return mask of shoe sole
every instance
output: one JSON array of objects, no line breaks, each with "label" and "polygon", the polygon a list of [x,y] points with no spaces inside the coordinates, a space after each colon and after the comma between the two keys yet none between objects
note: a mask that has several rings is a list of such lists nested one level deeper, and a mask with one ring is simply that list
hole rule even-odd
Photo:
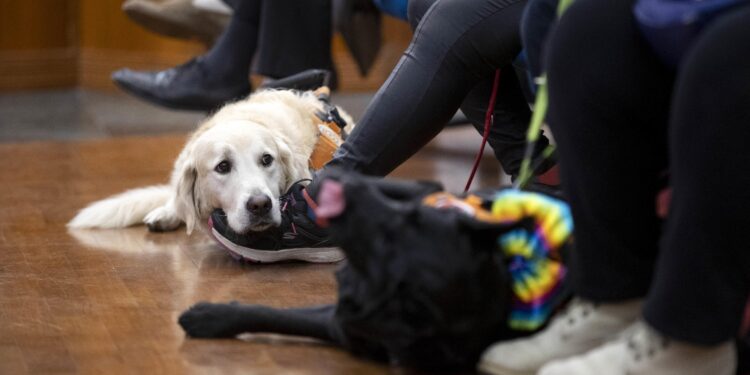
[{"label": "shoe sole", "polygon": [[206,30],[200,29],[186,19],[182,20],[165,18],[163,14],[160,14],[157,10],[145,9],[138,7],[123,8],[123,10],[134,22],[155,33],[176,38],[190,40],[198,40],[207,46],[211,46],[221,33],[221,28],[213,32]]},{"label": "shoe sole", "polygon": [[486,361],[480,361],[477,367],[478,371],[482,374],[501,375],[532,375],[536,374],[536,371],[532,371],[514,370],[503,367]]},{"label": "shoe sole", "polygon": [[216,229],[211,228],[212,236],[228,251],[229,255],[236,259],[256,263],[271,263],[292,260],[296,260],[314,263],[331,263],[343,260],[345,257],[344,253],[338,247],[316,248],[296,248],[268,251],[270,250],[258,250],[239,246],[229,241],[219,234]]}]

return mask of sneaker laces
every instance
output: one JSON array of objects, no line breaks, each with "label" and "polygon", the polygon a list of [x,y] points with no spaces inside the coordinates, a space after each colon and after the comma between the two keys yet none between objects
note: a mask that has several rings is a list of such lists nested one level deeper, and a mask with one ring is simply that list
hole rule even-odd
[{"label": "sneaker laces", "polygon": [[298,188],[296,187],[304,182],[312,182],[312,179],[302,179],[295,181],[287,191],[287,193],[282,195],[279,199],[281,208],[280,209],[282,217],[282,222],[286,221],[289,222],[292,233],[297,234],[297,230],[293,218],[294,212],[294,208],[298,201],[294,194],[294,190]]},{"label": "sneaker laces", "polygon": [[627,348],[633,359],[637,362],[647,358],[652,358],[661,351],[667,348],[670,344],[671,340],[652,329],[646,324],[640,321],[627,338],[626,343]]},{"label": "sneaker laces", "polygon": [[560,331],[561,339],[566,340],[570,337],[570,331],[580,323],[588,318],[594,311],[598,309],[599,305],[595,303],[586,301],[579,299],[573,299],[565,309],[556,316],[551,324],[553,326]]}]

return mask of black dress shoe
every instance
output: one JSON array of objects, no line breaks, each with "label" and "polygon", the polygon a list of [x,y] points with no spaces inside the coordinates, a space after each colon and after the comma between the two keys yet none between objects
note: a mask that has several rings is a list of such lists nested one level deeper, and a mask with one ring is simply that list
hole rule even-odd
[{"label": "black dress shoe", "polygon": [[174,109],[201,111],[212,111],[217,109],[225,103],[245,97],[251,92],[251,87],[247,79],[225,82],[211,78],[209,70],[205,67],[200,58],[196,58],[182,65],[162,71],[152,72],[135,71],[125,68],[112,73],[112,80],[122,89],[140,98],[155,104]]}]

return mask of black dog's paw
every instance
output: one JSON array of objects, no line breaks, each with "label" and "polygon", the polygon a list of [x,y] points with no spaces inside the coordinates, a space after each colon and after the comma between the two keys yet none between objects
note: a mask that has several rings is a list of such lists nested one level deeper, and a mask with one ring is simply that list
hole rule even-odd
[{"label": "black dog's paw", "polygon": [[178,321],[188,336],[198,338],[227,338],[235,336],[242,333],[237,320],[239,311],[237,303],[223,304],[217,304],[204,302],[200,302],[183,312],[179,318]]}]

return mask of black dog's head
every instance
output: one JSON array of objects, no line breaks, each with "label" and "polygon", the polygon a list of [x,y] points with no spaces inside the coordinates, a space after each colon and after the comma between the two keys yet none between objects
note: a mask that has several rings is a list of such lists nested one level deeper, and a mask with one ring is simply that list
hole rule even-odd
[{"label": "black dog's head", "polygon": [[492,343],[510,334],[507,325],[510,296],[509,282],[503,257],[497,250],[497,237],[512,226],[480,222],[456,210],[441,210],[423,205],[421,201],[424,196],[442,189],[437,185],[397,182],[329,171],[319,186],[318,200],[322,210],[330,217],[330,226],[346,254],[348,263],[338,271],[339,299],[334,321],[340,335],[340,342],[353,352],[404,365],[435,369],[453,369],[473,366],[482,350]]}]

